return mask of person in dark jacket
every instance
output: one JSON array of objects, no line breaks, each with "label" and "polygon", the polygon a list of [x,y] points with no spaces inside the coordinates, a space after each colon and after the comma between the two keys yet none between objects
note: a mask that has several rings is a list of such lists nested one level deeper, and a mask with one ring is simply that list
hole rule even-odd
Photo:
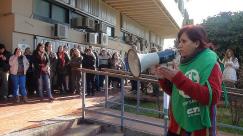
[{"label": "person in dark jacket", "polygon": [[10,68],[9,61],[10,56],[12,55],[11,52],[7,51],[5,47],[5,45],[0,43],[0,93],[1,99],[6,100],[7,100],[8,92],[9,88],[8,90],[8,84],[9,68]]},{"label": "person in dark jacket", "polygon": [[[85,55],[84,53],[83,56],[82,67],[88,69],[90,69],[95,70],[96,68],[95,64],[96,62],[95,56],[90,48],[87,48],[86,51]],[[87,95],[91,95],[94,96],[95,94],[95,75],[93,74],[87,73],[86,76],[86,81],[87,91]]]},{"label": "person in dark jacket", "polygon": [[50,79],[50,63],[48,55],[45,52],[45,48],[44,44],[40,43],[37,46],[37,47],[33,54],[33,61],[35,72],[35,76],[37,77],[38,81],[38,91],[42,101],[44,97],[43,94],[43,92],[46,91],[48,95],[50,101],[52,101],[55,99],[52,96],[51,90]]},{"label": "person in dark jacket", "polygon": [[61,94],[66,94],[69,90],[69,86],[67,81],[66,83],[66,76],[70,75],[69,74],[69,63],[70,59],[67,53],[64,52],[64,50],[63,46],[59,46],[58,48],[57,57],[56,72],[57,70],[58,87],[59,86],[61,90]]},{"label": "person in dark jacket", "polygon": [[32,52],[31,51],[29,47],[28,46],[25,50],[24,54],[28,60],[29,62],[29,67],[26,74],[26,88],[29,96],[33,95],[35,94],[35,90],[37,90],[37,84],[36,80],[37,80],[34,75],[33,60]]},{"label": "person in dark jacket", "polygon": [[56,84],[56,79],[55,81],[56,77],[55,79],[56,75],[56,71],[57,57],[56,53],[52,51],[52,44],[50,42],[46,42],[45,45],[45,50],[49,58],[50,62],[50,73],[51,89],[53,94],[54,92],[54,87]]}]

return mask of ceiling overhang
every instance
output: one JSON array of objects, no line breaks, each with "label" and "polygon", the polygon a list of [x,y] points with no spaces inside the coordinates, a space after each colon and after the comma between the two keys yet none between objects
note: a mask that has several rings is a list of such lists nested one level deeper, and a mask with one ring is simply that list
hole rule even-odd
[{"label": "ceiling overhang", "polygon": [[[120,12],[125,15],[132,19],[141,25],[158,34],[166,38],[171,38],[175,37],[180,28],[180,26],[175,20],[166,8],[162,1],[164,0],[104,0],[104,2]],[[176,5],[174,10],[178,10],[178,7],[177,9]]]}]

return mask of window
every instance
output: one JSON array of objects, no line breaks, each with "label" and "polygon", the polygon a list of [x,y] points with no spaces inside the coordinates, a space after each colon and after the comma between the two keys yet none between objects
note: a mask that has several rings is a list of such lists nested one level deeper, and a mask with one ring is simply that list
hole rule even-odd
[{"label": "window", "polygon": [[47,22],[52,23],[69,23],[69,10],[60,6],[55,5],[45,0],[34,0],[34,11],[33,9],[34,14],[34,18]]},{"label": "window", "polygon": [[107,26],[107,33],[109,37],[114,37],[114,28],[109,26]]},{"label": "window", "polygon": [[34,3],[34,11],[35,15],[47,18],[50,18],[51,13],[50,10],[50,5],[52,5],[48,2],[43,0],[35,0]]},{"label": "window", "polygon": [[56,21],[63,23],[69,23],[68,13],[69,15],[69,13],[67,9],[54,5],[52,5],[52,17],[51,18]]}]

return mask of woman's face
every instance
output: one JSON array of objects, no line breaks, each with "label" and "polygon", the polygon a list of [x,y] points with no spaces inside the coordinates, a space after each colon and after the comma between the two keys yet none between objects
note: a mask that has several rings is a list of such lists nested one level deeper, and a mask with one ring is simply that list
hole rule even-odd
[{"label": "woman's face", "polygon": [[231,50],[227,50],[227,57],[229,58],[233,56],[233,54]]},{"label": "woman's face", "polygon": [[178,49],[181,56],[183,57],[187,57],[193,54],[193,53],[198,46],[199,46],[197,42],[194,42],[190,40],[186,33],[183,33],[180,38],[179,41]]},{"label": "woman's face", "polygon": [[114,58],[117,59],[119,58],[118,54],[116,53],[115,52]]},{"label": "woman's face", "polygon": [[61,45],[58,49],[58,52],[63,52],[63,50],[64,50],[62,46]]},{"label": "woman's face", "polygon": [[47,49],[50,53],[52,50],[52,44],[49,44],[47,48]]},{"label": "woman's face", "polygon": [[31,55],[31,50],[29,48],[25,50],[25,54],[27,55]]},{"label": "woman's face", "polygon": [[16,51],[16,55],[19,56],[23,55],[22,54],[22,53],[21,49],[17,49]]},{"label": "woman's face", "polygon": [[76,48],[74,51],[74,55],[77,56],[79,56],[79,52]]},{"label": "woman's face", "polygon": [[41,45],[39,49],[41,52],[45,52],[45,48],[43,44],[42,47]]},{"label": "woman's face", "polygon": [[102,56],[105,56],[106,55],[106,51],[104,50],[101,51]]}]

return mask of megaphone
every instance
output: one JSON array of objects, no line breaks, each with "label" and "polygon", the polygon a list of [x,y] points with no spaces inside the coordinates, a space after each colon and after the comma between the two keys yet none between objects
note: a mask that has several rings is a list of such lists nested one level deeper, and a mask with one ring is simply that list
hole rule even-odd
[{"label": "megaphone", "polygon": [[128,61],[130,72],[131,72],[133,76],[137,77],[141,76],[139,75],[148,68],[152,66],[157,64],[161,64],[169,62],[176,58],[176,51],[172,49],[168,49],[163,51],[151,53],[145,54],[140,54],[136,52],[137,51],[133,49],[129,49],[128,54]]}]

